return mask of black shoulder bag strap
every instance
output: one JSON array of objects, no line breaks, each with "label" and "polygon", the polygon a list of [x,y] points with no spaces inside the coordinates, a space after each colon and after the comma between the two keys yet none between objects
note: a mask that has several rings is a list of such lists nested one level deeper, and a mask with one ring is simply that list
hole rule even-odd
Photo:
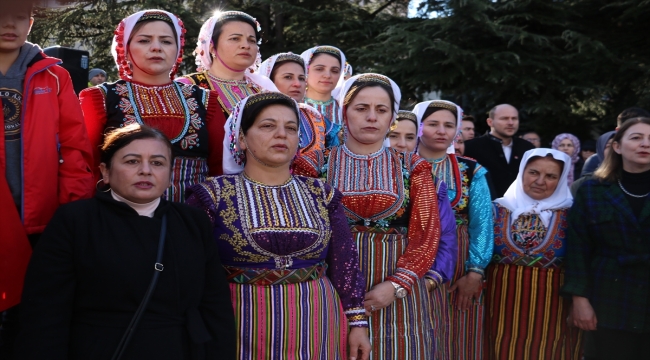
[{"label": "black shoulder bag strap", "polygon": [[161,264],[165,241],[167,224],[167,218],[165,213],[162,218],[162,222],[160,235],[156,262],[154,266],[155,271],[148,289],[144,297],[126,330],[111,359],[114,360],[119,360],[122,356],[131,339],[150,300],[151,296],[155,289],[160,273],[164,268],[162,262]]}]

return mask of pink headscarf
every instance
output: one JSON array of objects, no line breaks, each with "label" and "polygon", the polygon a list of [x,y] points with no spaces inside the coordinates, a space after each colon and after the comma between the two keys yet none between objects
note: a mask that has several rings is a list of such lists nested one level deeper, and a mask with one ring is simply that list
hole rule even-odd
[{"label": "pink headscarf", "polygon": [[580,143],[579,139],[575,136],[569,133],[564,133],[557,135],[554,139],[552,143],[552,149],[559,150],[559,146],[561,142],[565,139],[571,140],[574,146],[574,151],[571,157],[571,165],[570,170],[568,176],[568,184],[570,187],[574,180],[574,174],[575,164],[579,161],[580,155]]}]

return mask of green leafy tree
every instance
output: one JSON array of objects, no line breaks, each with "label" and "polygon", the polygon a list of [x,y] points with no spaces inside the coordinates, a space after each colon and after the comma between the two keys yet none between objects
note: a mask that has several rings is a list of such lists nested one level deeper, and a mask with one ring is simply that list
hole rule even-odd
[{"label": "green leafy tree", "polygon": [[76,46],[81,45],[91,52],[91,66],[102,68],[108,71],[111,79],[117,79],[117,71],[110,50],[114,32],[120,21],[127,16],[142,9],[155,8],[163,9],[178,15],[183,21],[187,30],[185,47],[183,51],[184,57],[184,71],[193,71],[195,67],[192,53],[196,45],[196,40],[203,19],[195,15],[196,9],[201,8],[204,3],[197,1],[189,5],[182,0],[87,0],[76,2],[73,6],[55,9],[41,9],[37,14],[34,27],[30,36],[30,41],[45,44],[53,42],[62,46]]},{"label": "green leafy tree", "polygon": [[430,0],[422,2],[414,18],[407,17],[408,0],[375,0],[367,1],[345,0],[236,0],[226,1],[206,0],[85,0],[70,8],[40,11],[31,39],[40,43],[50,39],[61,45],[83,45],[92,51],[92,66],[115,69],[109,51],[114,29],[122,18],[133,12],[147,8],[161,8],[179,15],[187,27],[183,72],[195,71],[193,52],[201,23],[215,10],[242,10],[256,17],[262,26],[264,39],[261,51],[264,58],[281,51],[301,52],[315,45],[329,44],[341,48],[357,72],[379,72],[391,77],[400,85],[403,94],[402,107],[409,108],[429,91],[439,91],[444,98],[457,102],[469,113],[477,116],[479,130],[486,130],[484,120],[490,107],[500,103],[511,103],[520,109],[523,129],[535,129],[548,141],[559,132],[571,132],[582,138],[611,128],[619,111],[634,104],[650,109],[650,45],[643,28],[645,19],[650,13],[650,0],[561,0]]}]

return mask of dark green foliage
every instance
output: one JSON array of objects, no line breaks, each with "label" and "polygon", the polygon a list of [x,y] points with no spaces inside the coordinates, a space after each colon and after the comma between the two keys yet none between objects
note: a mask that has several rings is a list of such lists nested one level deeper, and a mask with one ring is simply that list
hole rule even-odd
[{"label": "dark green foliage", "polygon": [[536,129],[547,143],[559,132],[571,132],[584,139],[614,127],[616,115],[624,108],[636,105],[650,109],[650,41],[644,32],[645,20],[650,14],[650,0],[429,0],[420,4],[417,18],[406,17],[409,0],[381,0],[360,2],[344,0],[238,0],[234,1],[186,0],[87,0],[80,6],[60,11],[43,11],[37,19],[31,40],[39,42],[54,37],[61,45],[82,43],[93,50],[93,66],[114,69],[109,50],[113,30],[124,16],[144,8],[160,8],[179,14],[188,29],[185,51],[184,73],[194,71],[193,52],[201,22],[215,9],[246,11],[257,18],[263,28],[264,40],[261,51],[264,58],[281,51],[299,52],[318,44],[329,44],[342,48],[356,72],[380,72],[394,79],[401,87],[403,93],[402,108],[409,108],[429,91],[440,91],[443,98],[458,102],[469,113],[477,116],[479,132],[487,129],[484,121],[490,108],[499,103],[510,103],[521,109],[521,130]]}]

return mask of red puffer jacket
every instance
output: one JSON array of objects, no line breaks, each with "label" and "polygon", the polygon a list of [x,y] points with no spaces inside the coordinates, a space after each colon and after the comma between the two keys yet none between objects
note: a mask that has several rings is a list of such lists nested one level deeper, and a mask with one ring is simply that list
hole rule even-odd
[{"label": "red puffer jacket", "polygon": [[92,163],[92,152],[79,102],[74,92],[69,72],[58,66],[60,60],[48,57],[41,53],[34,58],[28,67],[24,81],[21,127],[23,188],[22,193],[22,214],[17,211],[6,180],[6,160],[4,134],[4,126],[0,126],[0,310],[16,303],[19,299],[24,271],[31,252],[26,235],[41,233],[59,205],[92,196],[94,189],[93,176],[90,167]]}]

